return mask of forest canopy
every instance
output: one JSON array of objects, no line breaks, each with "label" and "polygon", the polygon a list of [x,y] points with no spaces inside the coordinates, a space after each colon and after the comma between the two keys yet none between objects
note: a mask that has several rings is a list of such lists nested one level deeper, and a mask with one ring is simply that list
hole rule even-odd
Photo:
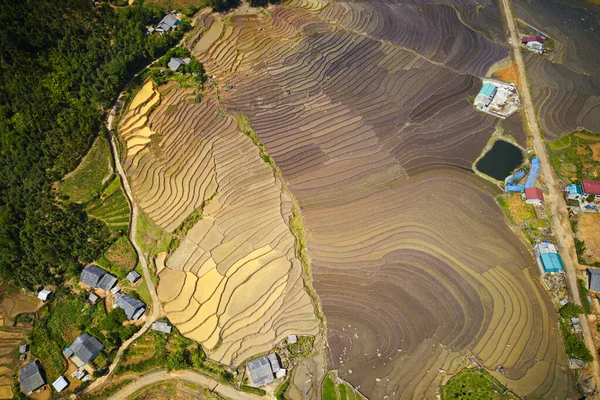
[{"label": "forest canopy", "polygon": [[119,9],[112,8],[105,2],[95,7],[90,0],[0,0],[0,18],[3,28],[0,32],[0,275],[18,285],[32,289],[41,284],[54,282],[66,273],[75,273],[81,265],[99,257],[112,239],[105,224],[88,216],[82,206],[58,200],[52,184],[76,167],[98,133],[103,117],[124,84],[148,61],[161,55],[178,41],[183,32],[177,30],[169,35],[146,35],[146,26],[159,20],[163,14],[161,10],[149,8],[138,0],[131,6]]}]

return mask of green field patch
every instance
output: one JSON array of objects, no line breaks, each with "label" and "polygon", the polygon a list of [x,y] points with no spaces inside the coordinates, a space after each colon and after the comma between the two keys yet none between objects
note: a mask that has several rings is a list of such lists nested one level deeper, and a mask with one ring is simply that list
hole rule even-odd
[{"label": "green field patch", "polygon": [[97,264],[115,274],[119,279],[123,279],[129,271],[133,270],[136,266],[138,261],[137,259],[137,255],[129,239],[127,236],[120,236],[105,252],[103,256],[97,261]]},{"label": "green field patch", "polygon": [[32,330],[31,335],[31,352],[34,357],[37,358],[45,370],[47,378],[51,382],[66,371],[67,364],[65,359],[62,354],[62,351],[59,345],[53,340],[48,328],[40,324],[36,324]]},{"label": "green field patch", "polygon": [[96,138],[87,154],[79,165],[72,173],[67,175],[59,185],[59,191],[61,195],[68,196],[70,201],[75,202],[86,203],[96,196],[101,192],[106,181],[112,173],[112,159],[108,141],[102,133]]},{"label": "green field patch", "polygon": [[332,373],[328,373],[323,382],[322,387],[322,399],[325,400],[337,400],[338,396],[337,395],[336,388],[333,380],[333,376]]},{"label": "green field patch", "polygon": [[88,214],[105,222],[111,230],[125,233],[129,227],[130,217],[130,209],[128,201],[121,187],[119,178],[115,176],[111,182],[106,187],[100,196],[96,200],[89,204],[86,210]]},{"label": "green field patch", "polygon": [[149,216],[140,211],[138,214],[136,238],[137,243],[141,246],[142,250],[152,258],[159,253],[169,251],[172,235],[162,230],[159,226],[155,224]]},{"label": "green field patch", "polygon": [[600,175],[600,134],[596,134],[588,131],[579,131],[561,138],[548,144],[548,151],[552,165],[560,178],[566,183],[573,182],[577,182],[583,179],[597,179]]},{"label": "green field patch", "polygon": [[444,386],[440,389],[441,399],[444,400],[456,399],[467,400],[503,400],[520,399],[487,372],[482,369],[477,368],[475,369],[464,369],[454,377]]}]

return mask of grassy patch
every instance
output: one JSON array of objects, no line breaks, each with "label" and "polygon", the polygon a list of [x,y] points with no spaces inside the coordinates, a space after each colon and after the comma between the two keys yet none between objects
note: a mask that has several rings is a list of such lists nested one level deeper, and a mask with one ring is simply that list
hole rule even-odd
[{"label": "grassy patch", "polygon": [[328,373],[322,384],[322,399],[325,400],[337,400],[337,395],[335,385],[333,381],[332,373]]},{"label": "grassy patch", "polygon": [[524,225],[525,221],[537,218],[535,211],[532,205],[525,203],[525,202],[520,194],[513,194],[508,196],[507,203],[508,209],[510,213],[512,220],[515,225],[522,226]]},{"label": "grassy patch", "polygon": [[511,392],[503,385],[488,373],[481,369],[465,369],[458,374],[445,385],[441,388],[440,392],[442,400],[456,399],[467,400],[482,400],[487,399],[491,400],[510,399],[518,399],[518,397]]},{"label": "grassy patch", "polygon": [[134,269],[137,264],[137,255],[132,245],[127,236],[120,236],[105,252],[103,256],[97,261],[97,264],[115,274],[120,279],[125,278],[126,274],[133,269]]},{"label": "grassy patch", "polygon": [[245,385],[240,385],[240,390],[245,392],[259,395],[263,396],[266,395],[266,392],[262,389],[249,386]]},{"label": "grassy patch", "polygon": [[89,204],[86,210],[90,215],[105,222],[111,230],[122,233],[126,233],[129,227],[130,211],[129,204],[122,190],[119,178],[115,176],[111,182],[107,186],[98,199]]},{"label": "grassy patch", "polygon": [[288,378],[277,388],[274,394],[275,399],[278,400],[286,400],[285,394],[290,385],[290,378]]},{"label": "grassy patch", "polygon": [[579,290],[584,313],[587,315],[591,314],[592,310],[591,309],[591,305],[588,296],[589,291],[586,284],[584,280],[580,279],[578,281]]},{"label": "grassy patch", "polygon": [[338,384],[338,388],[339,398],[341,400],[347,400],[346,385],[344,384]]},{"label": "grassy patch", "polygon": [[89,201],[101,192],[107,179],[112,173],[112,159],[108,142],[105,136],[102,134],[96,138],[89,151],[80,164],[72,173],[66,176],[59,186],[59,191],[61,195],[69,197],[69,201],[85,203]]},{"label": "grassy patch", "polygon": [[140,211],[138,215],[136,238],[137,243],[142,247],[142,250],[152,258],[158,253],[165,251],[168,251],[172,239],[170,234],[164,231],[152,221],[150,217],[144,213]]},{"label": "grassy patch", "polygon": [[31,334],[31,351],[34,356],[39,359],[46,373],[47,378],[51,382],[58,378],[62,374],[66,371],[66,361],[62,355],[62,351],[58,343],[53,340],[49,329],[40,322],[33,327]]},{"label": "grassy patch", "polygon": [[290,352],[290,358],[302,358],[308,356],[311,352],[313,348],[314,341],[314,337],[310,336],[298,336],[298,340],[296,343],[290,344],[287,347]]},{"label": "grassy patch", "polygon": [[86,303],[79,298],[74,296],[68,296],[64,300],[58,301],[51,311],[51,313],[47,320],[47,327],[50,329],[53,340],[56,341],[60,349],[71,344],[74,339],[92,322],[92,311]]},{"label": "grassy patch", "polygon": [[506,201],[505,195],[501,195],[496,197],[496,200],[502,209],[504,213],[511,223],[514,223],[508,204],[507,199]]},{"label": "grassy patch", "polygon": [[582,179],[593,179],[600,175],[600,135],[586,131],[580,131],[561,138],[548,144],[548,151],[552,165],[560,178],[565,182],[576,182]]}]

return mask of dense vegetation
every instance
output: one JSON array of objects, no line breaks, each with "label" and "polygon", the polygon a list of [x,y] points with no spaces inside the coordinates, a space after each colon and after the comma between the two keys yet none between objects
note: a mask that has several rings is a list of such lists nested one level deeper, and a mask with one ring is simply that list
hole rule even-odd
[{"label": "dense vegetation", "polygon": [[563,337],[566,351],[569,357],[579,359],[588,362],[592,361],[593,357],[583,341],[573,332],[570,320],[572,318],[578,318],[578,316],[584,312],[583,308],[573,303],[569,303],[562,307],[559,311],[561,318],[560,323],[560,327]]},{"label": "dense vegetation", "polygon": [[182,32],[176,31],[169,35],[145,35],[146,25],[159,20],[162,12],[145,7],[140,0],[132,6],[117,10],[104,3],[97,7],[87,0],[2,0],[0,11],[3,28],[0,37],[0,250],[0,275],[19,285],[31,288],[57,279],[66,273],[78,271],[80,264],[96,259],[110,243],[110,232],[103,222],[89,217],[81,206],[58,200],[52,185],[75,167],[88,149],[100,127],[103,115],[123,85],[136,70],[150,59],[162,54],[177,41]]},{"label": "dense vegetation", "polygon": [[482,369],[465,369],[449,381],[446,385],[441,388],[440,392],[442,400],[451,399],[461,399],[466,400],[471,399],[476,400],[491,399],[518,399],[518,397],[511,392],[503,385],[494,378],[488,373]]}]

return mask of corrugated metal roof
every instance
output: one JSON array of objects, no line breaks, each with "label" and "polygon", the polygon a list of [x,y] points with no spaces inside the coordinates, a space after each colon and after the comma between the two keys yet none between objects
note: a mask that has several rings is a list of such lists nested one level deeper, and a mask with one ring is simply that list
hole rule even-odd
[{"label": "corrugated metal roof", "polygon": [[588,268],[587,270],[588,274],[589,284],[589,289],[598,292],[600,292],[600,269]]},{"label": "corrugated metal roof", "polygon": [[19,379],[22,391],[26,394],[29,394],[44,385],[45,381],[42,375],[41,366],[36,362],[38,361],[34,361],[20,368]]},{"label": "corrugated metal roof", "polygon": [[567,186],[567,190],[568,194],[573,195],[581,195],[583,194],[583,190],[581,186],[577,184],[570,184]]},{"label": "corrugated metal roof", "polygon": [[583,191],[587,194],[589,194],[600,195],[600,181],[594,180],[583,180],[582,183],[583,187]]},{"label": "corrugated metal roof", "polygon": [[525,191],[525,195],[527,200],[534,199],[538,199],[544,202],[544,198],[543,193],[539,188],[526,188]]},{"label": "corrugated metal roof", "polygon": [[542,253],[540,256],[545,273],[546,272],[557,272],[565,269],[564,268],[560,255],[555,253]]},{"label": "corrugated metal roof", "polygon": [[61,376],[53,382],[52,385],[57,391],[57,392],[61,392],[62,391],[68,386],[68,381],[63,377],[65,376]]},{"label": "corrugated metal roof", "polygon": [[491,83],[487,82],[488,83],[485,83],[479,93],[480,95],[484,95],[489,98],[491,98],[493,95],[496,89],[497,89],[496,86]]},{"label": "corrugated metal roof", "polygon": [[69,348],[73,353],[77,357],[84,363],[87,363],[93,360],[104,348],[101,342],[97,339],[85,332],[78,336]]},{"label": "corrugated metal roof", "polygon": [[121,294],[116,298],[115,305],[118,307],[123,309],[128,319],[135,320],[139,318],[145,311],[145,303],[126,294]]},{"label": "corrugated metal roof", "polygon": [[251,361],[247,363],[248,370],[253,386],[261,386],[266,384],[274,380],[274,376],[273,372],[271,368],[271,363],[267,357],[265,356],[256,359]]}]

